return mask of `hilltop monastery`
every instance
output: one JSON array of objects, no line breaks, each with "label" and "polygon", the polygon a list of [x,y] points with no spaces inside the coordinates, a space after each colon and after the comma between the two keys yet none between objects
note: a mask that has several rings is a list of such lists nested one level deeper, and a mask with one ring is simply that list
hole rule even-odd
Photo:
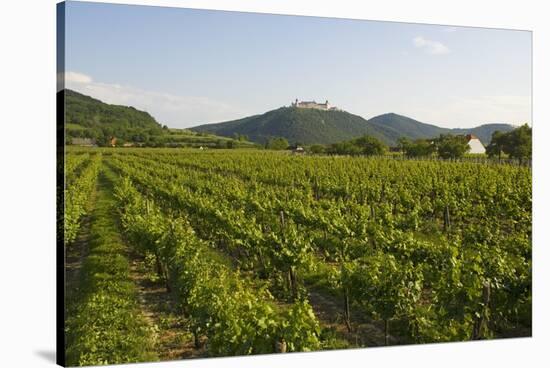
[{"label": "hilltop monastery", "polygon": [[295,101],[291,103],[291,107],[305,108],[323,110],[327,111],[330,110],[338,110],[338,108],[330,105],[328,100],[325,101],[325,103],[318,103],[315,101],[298,101],[298,99],[295,100]]}]

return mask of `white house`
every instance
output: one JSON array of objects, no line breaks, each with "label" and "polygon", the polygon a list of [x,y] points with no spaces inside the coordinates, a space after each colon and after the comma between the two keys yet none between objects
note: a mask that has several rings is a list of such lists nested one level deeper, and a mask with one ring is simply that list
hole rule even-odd
[{"label": "white house", "polygon": [[484,154],[486,151],[484,146],[480,140],[476,136],[472,134],[468,134],[467,136],[468,140],[468,144],[470,148],[470,149],[469,153],[480,154]]}]

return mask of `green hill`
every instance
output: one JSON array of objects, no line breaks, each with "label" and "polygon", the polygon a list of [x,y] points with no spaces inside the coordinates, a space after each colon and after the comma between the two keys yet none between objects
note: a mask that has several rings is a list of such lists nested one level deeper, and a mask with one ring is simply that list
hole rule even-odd
[{"label": "green hill", "polygon": [[163,134],[162,126],[148,113],[143,111],[138,110],[133,107],[107,104],[101,101],[74,91],[67,89],[58,93],[64,93],[65,101],[65,113],[66,131],[68,137],[85,138],[91,138],[95,140],[100,144],[105,143],[113,136],[126,141],[146,142],[150,140],[152,136],[159,136]]},{"label": "green hill", "polygon": [[170,129],[160,124],[148,113],[129,106],[111,105],[69,89],[58,92],[65,97],[65,128],[68,143],[81,142],[76,144],[96,144],[103,146],[111,144],[110,137],[117,137],[117,144],[129,143],[133,145],[183,147],[202,147],[222,148],[255,147],[254,143],[216,135],[196,132],[185,129]]},{"label": "green hill", "polygon": [[161,125],[148,113],[143,111],[138,110],[130,106],[112,105],[82,94],[72,90],[66,89],[65,94],[66,120],[67,124],[74,124],[85,128],[102,127],[111,127],[115,129],[131,129],[135,128],[150,129],[162,129]]},{"label": "green hill", "polygon": [[225,136],[231,136],[235,134],[246,135],[252,141],[263,144],[271,137],[285,137],[290,143],[313,144],[328,144],[352,139],[367,134],[375,137],[390,145],[395,145],[398,138],[405,137],[413,139],[437,137],[441,134],[449,133],[458,134],[473,134],[478,136],[485,145],[490,141],[492,132],[496,130],[509,131],[513,129],[512,125],[502,124],[490,124],[468,129],[448,129],[420,122],[404,116],[392,113],[385,114],[366,120],[359,116],[343,111],[327,111],[290,107],[283,107],[265,113],[227,122],[202,125],[190,129],[199,132],[205,132]]},{"label": "green hill", "polygon": [[448,129],[443,128],[433,125],[422,123],[416,120],[400,115],[393,113],[388,113],[374,117],[368,120],[367,123],[374,126],[378,129],[382,130],[388,139],[393,142],[397,141],[397,139],[404,136],[412,140],[416,139],[439,136],[440,134],[448,132]]},{"label": "green hill", "polygon": [[436,137],[442,134],[472,134],[476,136],[486,145],[490,142],[492,133],[497,130],[504,132],[511,131],[514,127],[508,124],[486,124],[472,128],[456,128],[452,129],[437,127],[439,126],[423,123],[418,121],[404,116],[393,113],[389,113],[374,117],[368,120],[367,123],[376,126],[378,129],[383,130],[388,139],[394,142],[400,137],[404,136],[412,140],[425,138]]},{"label": "green hill", "polygon": [[494,131],[508,132],[512,130],[517,127],[508,124],[504,124],[487,124],[479,126],[474,128],[468,129],[452,129],[451,132],[453,134],[472,134],[476,136],[487,146],[491,140],[492,135]]},{"label": "green hill", "polygon": [[[260,143],[265,143],[270,137],[285,137],[289,142],[294,143],[298,142],[303,144],[324,143],[333,143],[349,139],[366,134],[370,128],[362,117],[342,111],[326,111],[289,107],[283,107],[263,114],[252,116],[237,120],[222,123],[202,125],[190,129],[201,132],[208,132],[224,136],[231,136],[235,133],[248,136],[250,140]],[[378,135],[376,131],[368,133]]]}]

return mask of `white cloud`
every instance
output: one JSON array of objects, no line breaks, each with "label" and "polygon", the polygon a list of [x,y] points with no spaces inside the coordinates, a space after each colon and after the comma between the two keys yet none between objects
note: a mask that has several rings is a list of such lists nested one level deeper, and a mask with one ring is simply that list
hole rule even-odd
[{"label": "white cloud", "polygon": [[70,83],[84,84],[91,83],[93,79],[89,76],[85,74],[80,73],[71,71],[67,71],[69,72],[65,72],[65,81],[67,84]]},{"label": "white cloud", "polygon": [[72,89],[110,104],[130,106],[149,112],[159,123],[174,127],[189,127],[203,123],[224,121],[246,116],[247,112],[225,102],[201,96],[184,96],[142,89],[134,87],[111,83],[103,83],[94,81],[91,77],[81,73],[69,72],[65,74],[66,80],[66,88]]},{"label": "white cloud", "polygon": [[449,48],[440,42],[427,39],[426,38],[418,36],[413,39],[413,43],[415,47],[425,50],[428,54],[437,55],[449,54],[450,50]]}]

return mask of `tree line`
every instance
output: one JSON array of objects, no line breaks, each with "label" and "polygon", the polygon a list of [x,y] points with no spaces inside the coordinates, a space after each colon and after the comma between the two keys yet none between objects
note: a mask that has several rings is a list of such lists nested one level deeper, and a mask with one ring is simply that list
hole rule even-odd
[{"label": "tree line", "polygon": [[[382,155],[390,151],[399,151],[406,157],[412,158],[429,157],[438,157],[444,159],[458,159],[464,157],[470,150],[467,135],[440,134],[440,137],[414,140],[404,137],[399,138],[396,147],[389,147],[380,140],[374,137],[366,135],[352,140],[326,145],[315,144],[307,147],[308,153],[317,154],[350,155],[354,156],[359,155],[371,156],[376,155]],[[491,158],[496,158],[500,160],[505,157],[519,160],[521,163],[531,158],[532,152],[532,128],[526,124],[509,132],[494,131],[490,144],[486,147],[486,154]],[[269,141],[265,148],[276,149],[285,149],[289,148],[288,142],[282,138],[274,138]]]},{"label": "tree line", "polygon": [[501,161],[503,154],[504,154],[511,158],[517,159],[521,162],[527,159],[530,159],[532,155],[532,128],[525,124],[520,127],[507,133],[503,133],[499,131],[495,131],[492,136],[491,143],[487,146],[486,151],[489,157],[497,157]]}]

